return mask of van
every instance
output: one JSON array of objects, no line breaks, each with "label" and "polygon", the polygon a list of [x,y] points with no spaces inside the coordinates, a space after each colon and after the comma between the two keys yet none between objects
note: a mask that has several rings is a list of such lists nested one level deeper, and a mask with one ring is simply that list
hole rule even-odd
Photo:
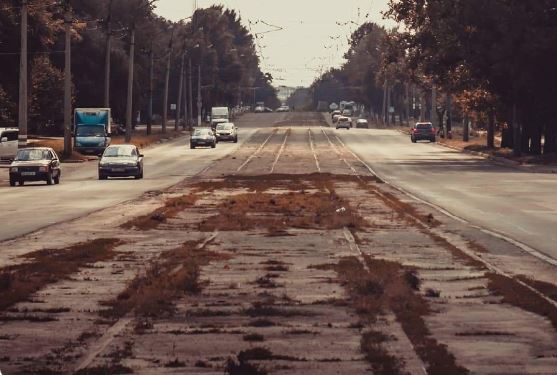
[{"label": "van", "polygon": [[0,159],[13,160],[18,150],[18,143],[19,129],[15,128],[0,128]]}]

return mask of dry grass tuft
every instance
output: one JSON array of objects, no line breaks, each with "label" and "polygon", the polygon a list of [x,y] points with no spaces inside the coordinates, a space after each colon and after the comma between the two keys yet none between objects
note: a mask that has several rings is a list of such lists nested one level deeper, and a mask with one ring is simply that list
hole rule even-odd
[{"label": "dry grass tuft", "polygon": [[127,229],[135,228],[141,230],[147,230],[156,228],[160,224],[165,222],[169,219],[174,218],[177,214],[186,209],[195,205],[198,198],[198,196],[194,194],[186,194],[178,197],[167,199],[164,205],[149,214],[135,218],[121,225],[122,228]]},{"label": "dry grass tuft", "polygon": [[112,259],[118,254],[113,249],[122,243],[119,239],[97,239],[75,245],[62,249],[48,249],[36,251],[25,255],[29,262],[0,269],[0,311],[4,310],[19,302],[28,300],[31,295],[47,285],[66,278],[79,271],[79,269],[91,264]]}]

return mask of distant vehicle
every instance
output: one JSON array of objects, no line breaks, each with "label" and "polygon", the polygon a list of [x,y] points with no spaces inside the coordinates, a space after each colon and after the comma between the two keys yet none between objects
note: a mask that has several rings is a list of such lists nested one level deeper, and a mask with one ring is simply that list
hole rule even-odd
[{"label": "distant vehicle", "polygon": [[221,124],[218,124],[216,128],[216,140],[217,142],[222,141],[231,141],[235,143],[237,143],[238,140],[237,129],[233,123],[225,123]]},{"label": "distant vehicle", "polygon": [[339,117],[336,125],[336,129],[343,128],[350,129],[352,126],[352,121],[350,117],[342,116],[340,117]]},{"label": "distant vehicle", "polygon": [[0,159],[13,160],[17,152],[18,148],[18,144],[19,128],[0,128]]},{"label": "distant vehicle", "polygon": [[410,137],[412,142],[415,143],[419,140],[428,140],[431,142],[436,142],[436,131],[431,122],[418,122],[411,128],[411,132]]},{"label": "distant vehicle", "polygon": [[99,155],[103,153],[106,147],[110,146],[111,138],[111,108],[76,108],[74,111],[74,149],[83,154],[88,154]]},{"label": "distant vehicle", "polygon": [[190,149],[194,149],[199,146],[209,146],[212,148],[216,148],[216,138],[214,133],[211,128],[196,128],[192,134],[190,140]]},{"label": "distant vehicle", "polygon": [[339,115],[339,117],[342,113],[343,112],[339,110],[335,110],[331,112],[331,118],[335,116],[335,115]]},{"label": "distant vehicle", "polygon": [[342,110],[342,115],[344,116],[351,117],[353,114],[353,110],[348,108],[344,108],[346,109]]},{"label": "distant vehicle", "polygon": [[356,122],[356,128],[369,128],[368,120],[366,119],[358,119]]},{"label": "distant vehicle", "polygon": [[229,117],[230,113],[228,107],[212,107],[211,112],[210,120],[211,124],[211,126],[214,130],[216,128],[218,124],[225,123],[229,122]]},{"label": "distant vehicle", "polygon": [[340,114],[335,114],[334,116],[333,114],[332,120],[333,124],[337,123],[340,117],[342,117],[342,115]]},{"label": "distant vehicle", "polygon": [[268,107],[264,107],[264,112],[273,112],[273,110],[272,109]]},{"label": "distant vehicle", "polygon": [[289,106],[285,105],[284,105],[280,107],[275,111],[278,112],[290,112],[290,110]]},{"label": "distant vehicle", "polygon": [[123,144],[119,145],[114,145],[107,147],[103,153],[98,166],[98,180],[105,180],[109,177],[133,177],[136,179],[142,179],[144,174],[143,163],[143,159],[144,157],[136,146],[131,144]]},{"label": "distant vehicle", "polygon": [[356,103],[352,101],[341,101],[340,104],[340,108],[338,108],[342,111],[347,110],[351,110],[353,114],[354,108],[355,110]]},{"label": "distant vehicle", "polygon": [[40,147],[34,147],[32,148],[24,148],[17,151],[15,158],[10,166],[9,177],[10,186],[15,186],[17,181],[21,187],[27,181],[46,181],[47,185],[59,184],[61,176],[60,163],[58,156],[52,148]]},{"label": "distant vehicle", "polygon": [[255,113],[261,113],[265,112],[265,107],[260,106],[256,106],[254,110]]}]

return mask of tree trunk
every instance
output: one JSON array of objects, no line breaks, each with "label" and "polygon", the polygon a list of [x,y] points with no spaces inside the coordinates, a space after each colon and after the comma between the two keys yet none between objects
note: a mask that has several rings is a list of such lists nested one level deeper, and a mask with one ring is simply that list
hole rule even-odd
[{"label": "tree trunk", "polygon": [[531,143],[530,148],[530,153],[533,155],[541,155],[542,148],[541,145],[541,141],[542,129],[540,125],[536,124],[536,125],[532,127],[530,134]]},{"label": "tree trunk", "polygon": [[512,115],[512,132],[513,134],[512,139],[513,155],[516,156],[520,156],[521,154],[521,128],[519,123],[518,120],[517,112],[516,103],[513,104]]},{"label": "tree trunk", "polygon": [[452,98],[450,93],[448,93],[447,96],[447,110],[446,108],[447,112],[446,133],[446,138],[448,139],[452,139]]},{"label": "tree trunk", "polygon": [[468,142],[469,140],[469,119],[467,115],[464,117],[463,124],[463,142]]},{"label": "tree trunk", "polygon": [[490,148],[494,148],[495,146],[494,140],[495,126],[495,112],[493,108],[490,108],[488,116],[489,116],[487,132],[487,147]]},{"label": "tree trunk", "polygon": [[531,134],[532,130],[532,126],[527,126],[523,124],[521,126],[521,132],[519,146],[523,154],[524,153],[528,154],[531,152],[530,147]]},{"label": "tree trunk", "polygon": [[553,124],[546,124],[544,131],[545,140],[543,150],[544,155],[547,154],[552,153],[556,153],[557,151],[557,127],[555,123],[551,123]]}]

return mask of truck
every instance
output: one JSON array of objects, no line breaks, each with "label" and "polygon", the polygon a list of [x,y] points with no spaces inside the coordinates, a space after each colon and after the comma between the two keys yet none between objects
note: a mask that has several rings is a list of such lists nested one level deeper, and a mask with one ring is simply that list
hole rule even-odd
[{"label": "truck", "polygon": [[216,130],[216,126],[221,123],[225,123],[229,122],[229,108],[227,107],[212,107],[211,112],[211,127]]},{"label": "truck", "polygon": [[74,150],[84,154],[100,155],[104,152],[105,148],[109,146],[111,141],[111,108],[75,108],[74,113],[73,133],[74,135]]}]

